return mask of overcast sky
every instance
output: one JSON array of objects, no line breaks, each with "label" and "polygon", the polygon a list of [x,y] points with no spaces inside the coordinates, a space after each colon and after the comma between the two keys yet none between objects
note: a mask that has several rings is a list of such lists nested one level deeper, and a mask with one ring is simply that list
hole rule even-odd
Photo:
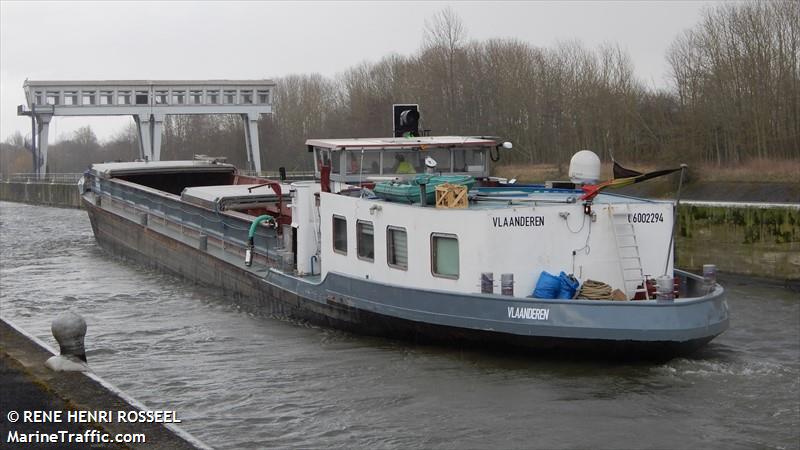
[{"label": "overcast sky", "polygon": [[[1,0],[0,9],[0,138],[4,140],[16,130],[30,134],[30,120],[16,115],[16,106],[24,103],[23,80],[182,79],[252,79],[273,78],[295,73],[320,73],[329,77],[363,61],[375,61],[393,52],[404,55],[412,54],[419,48],[425,20],[449,4],[461,17],[469,39],[516,38],[543,48],[562,40],[578,39],[590,48],[605,42],[617,43],[631,55],[638,76],[652,86],[667,87],[665,52],[675,37],[698,22],[703,9],[713,3],[700,1],[478,2],[210,2],[14,2]],[[51,123],[51,142],[88,123],[103,140],[133,120],[126,118],[61,118]]]}]

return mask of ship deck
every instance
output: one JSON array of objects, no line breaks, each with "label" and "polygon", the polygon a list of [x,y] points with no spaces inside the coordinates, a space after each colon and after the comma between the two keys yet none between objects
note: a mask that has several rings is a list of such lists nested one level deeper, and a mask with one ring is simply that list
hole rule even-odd
[{"label": "ship deck", "polygon": [[[529,206],[543,207],[577,203],[581,203],[580,197],[584,192],[576,189],[557,189],[541,187],[479,187],[470,190],[468,209],[477,210],[488,210],[505,209],[510,207]],[[600,193],[591,201],[595,204],[671,203],[671,200],[660,200],[646,199],[611,193]],[[400,202],[396,202],[376,196],[371,196],[367,199],[383,202],[399,204],[414,207],[423,207],[419,202],[409,204]],[[431,204],[424,207],[432,207]]]}]

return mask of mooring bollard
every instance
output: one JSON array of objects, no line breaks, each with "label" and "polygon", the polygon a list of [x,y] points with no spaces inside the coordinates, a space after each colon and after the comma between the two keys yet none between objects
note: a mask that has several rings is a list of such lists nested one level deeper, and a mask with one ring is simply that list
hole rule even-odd
[{"label": "mooring bollard", "polygon": [[89,371],[85,354],[84,339],[86,334],[87,326],[85,320],[79,315],[71,311],[68,311],[58,316],[52,323],[51,330],[60,347],[60,355],[49,358],[44,364],[49,368],[56,371]]}]

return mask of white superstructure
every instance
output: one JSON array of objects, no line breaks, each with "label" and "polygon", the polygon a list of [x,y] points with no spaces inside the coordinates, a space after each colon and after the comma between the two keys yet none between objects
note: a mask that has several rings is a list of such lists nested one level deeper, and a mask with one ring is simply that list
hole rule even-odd
[{"label": "white superstructure", "polygon": [[298,193],[293,200],[293,211],[303,212],[301,216],[293,217],[298,243],[310,238],[316,239],[314,245],[297,247],[298,274],[310,274],[309,261],[314,260],[314,274],[338,273],[390,284],[463,293],[481,292],[481,274],[491,273],[498,294],[502,275],[513,275],[515,297],[530,297],[542,271],[572,274],[581,282],[592,279],[619,289],[629,298],[642,291],[646,279],[673,274],[671,243],[673,204],[600,193],[591,202],[581,202],[579,190],[539,190],[501,191],[484,195],[479,192],[465,209],[438,208],[420,203],[407,204],[377,198],[366,190],[352,190],[356,186],[371,186],[377,182],[415,176],[398,170],[398,155],[403,155],[417,174],[424,169],[419,162],[433,155],[443,175],[470,174],[489,183],[489,158],[498,141],[486,138],[458,137],[308,140],[308,148],[315,153],[317,174],[325,166],[331,167],[328,193],[322,180],[322,192]]},{"label": "white superstructure", "polygon": [[581,203],[515,205],[497,204],[459,209],[441,209],[325,193],[321,193],[320,209],[322,275],[337,272],[392,284],[467,293],[480,292],[480,273],[493,272],[498,294],[501,274],[514,274],[514,295],[521,298],[531,295],[541,271],[572,273],[582,282],[588,279],[598,280],[619,288],[632,298],[635,286],[625,285],[623,268],[624,258],[631,254],[619,249],[612,230],[612,213],[623,214],[635,230],[643,273],[654,277],[663,275],[666,264],[668,275],[672,275],[672,257],[667,264],[672,222],[672,204],[668,202],[651,202],[604,195],[595,200],[592,215],[585,215]]}]

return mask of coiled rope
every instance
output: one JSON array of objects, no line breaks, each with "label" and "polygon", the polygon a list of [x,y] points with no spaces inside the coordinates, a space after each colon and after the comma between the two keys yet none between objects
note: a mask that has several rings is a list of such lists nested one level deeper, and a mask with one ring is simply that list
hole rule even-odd
[{"label": "coiled rope", "polygon": [[611,286],[602,282],[589,279],[590,280],[585,281],[581,287],[576,298],[580,299],[601,300],[611,300],[613,290]]}]

